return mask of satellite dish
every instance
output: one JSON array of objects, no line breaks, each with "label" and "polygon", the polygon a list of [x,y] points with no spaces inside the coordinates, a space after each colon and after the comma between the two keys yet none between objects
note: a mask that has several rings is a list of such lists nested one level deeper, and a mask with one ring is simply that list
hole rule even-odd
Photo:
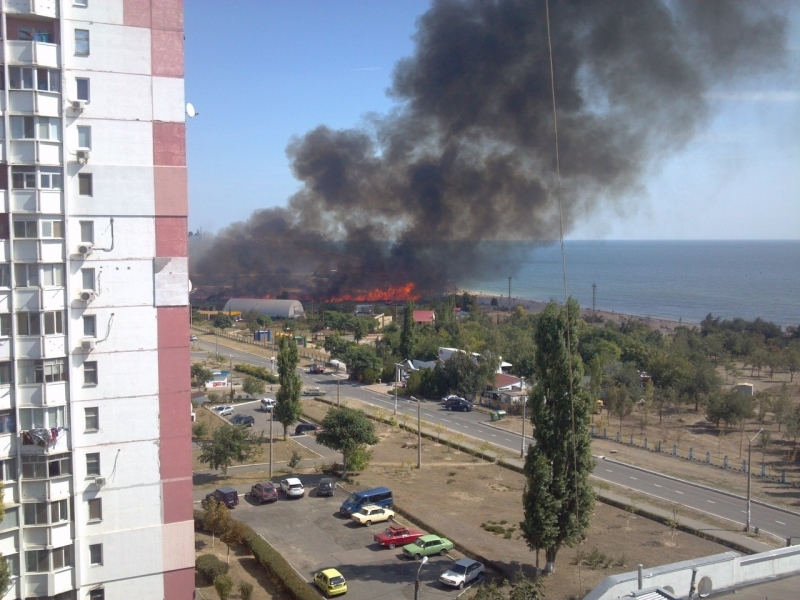
[{"label": "satellite dish", "polygon": [[186,106],[186,114],[191,118],[193,118],[199,114],[195,109],[195,108],[192,103],[187,103]]}]

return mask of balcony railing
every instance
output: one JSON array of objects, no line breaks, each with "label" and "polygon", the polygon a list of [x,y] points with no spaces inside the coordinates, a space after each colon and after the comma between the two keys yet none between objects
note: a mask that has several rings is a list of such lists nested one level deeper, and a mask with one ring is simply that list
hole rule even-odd
[{"label": "balcony railing", "polygon": [[35,15],[45,17],[58,18],[58,2],[55,0],[4,0],[3,4],[6,12],[11,14],[28,15]]}]

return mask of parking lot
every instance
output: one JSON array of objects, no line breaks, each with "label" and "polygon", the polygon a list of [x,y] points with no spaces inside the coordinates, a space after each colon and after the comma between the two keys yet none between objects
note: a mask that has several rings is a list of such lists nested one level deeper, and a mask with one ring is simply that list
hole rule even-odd
[{"label": "parking lot", "polygon": [[[312,581],[314,573],[325,568],[337,568],[349,583],[347,597],[352,599],[395,598],[414,599],[414,579],[421,563],[404,557],[401,547],[392,550],[381,547],[373,541],[373,535],[387,527],[386,523],[375,524],[370,527],[359,526],[338,514],[338,509],[348,493],[338,488],[334,497],[316,497],[313,488],[320,476],[305,475],[300,477],[306,487],[306,497],[289,501],[282,496],[277,502],[259,506],[241,493],[239,506],[233,511],[235,518],[249,525],[268,540],[307,581]],[[449,556],[432,556],[420,571],[420,598],[456,598],[461,591],[440,585],[438,579],[461,554],[452,551]]]}]

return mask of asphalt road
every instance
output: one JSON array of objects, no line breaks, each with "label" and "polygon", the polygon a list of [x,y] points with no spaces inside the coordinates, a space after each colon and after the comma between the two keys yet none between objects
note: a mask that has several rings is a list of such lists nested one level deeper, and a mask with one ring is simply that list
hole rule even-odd
[{"label": "asphalt road", "polygon": [[[732,495],[601,458],[597,463],[594,473],[596,478],[666,501],[718,517],[743,526],[746,519],[746,499]],[[423,402],[421,410],[422,419],[433,424],[439,423],[450,430],[460,432],[475,439],[492,443],[505,449],[520,452],[523,440],[520,435],[490,426],[487,414],[480,412],[452,412],[444,410],[437,402]],[[326,391],[326,397],[336,399],[338,385],[340,396],[354,398],[380,407],[388,412],[394,412],[395,398],[386,394],[378,393],[334,375],[313,375],[298,369],[304,385],[318,387]],[[751,526],[779,538],[800,537],[800,515],[751,501]],[[271,367],[271,362],[256,355],[220,346],[220,354],[258,366]],[[397,403],[397,412],[416,419],[417,411],[416,403],[399,397]],[[196,344],[208,351],[214,352],[214,344],[201,339]],[[253,410],[258,425],[267,416],[253,405]],[[236,412],[251,412],[247,407]]]}]

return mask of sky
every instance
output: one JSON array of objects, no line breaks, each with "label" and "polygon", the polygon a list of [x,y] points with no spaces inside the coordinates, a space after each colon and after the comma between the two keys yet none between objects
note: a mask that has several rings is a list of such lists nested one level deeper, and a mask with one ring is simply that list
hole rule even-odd
[{"label": "sky", "polygon": [[[289,141],[322,124],[332,128],[355,128],[371,115],[385,115],[398,105],[387,94],[396,62],[412,53],[416,19],[427,10],[430,0],[237,0],[233,2],[188,0],[185,4],[186,99],[193,104],[199,115],[187,121],[187,155],[189,171],[190,229],[216,232],[230,223],[246,220],[254,210],[283,205],[298,188],[285,153]],[[786,64],[776,72],[709,92],[714,117],[688,146],[647,174],[641,190],[610,209],[594,213],[566,234],[569,239],[800,239],[800,2],[787,3],[791,24]]]}]

